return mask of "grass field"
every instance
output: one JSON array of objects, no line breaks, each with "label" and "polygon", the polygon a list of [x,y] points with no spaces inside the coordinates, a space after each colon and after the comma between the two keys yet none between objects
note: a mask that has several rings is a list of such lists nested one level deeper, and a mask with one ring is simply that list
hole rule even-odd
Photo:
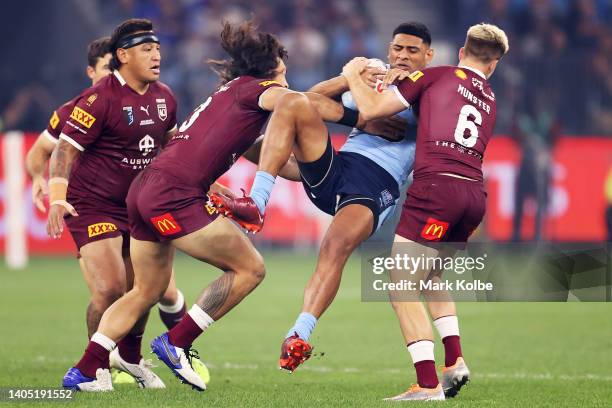
[{"label": "grass field", "polygon": [[[316,406],[390,406],[380,399],[399,393],[416,380],[392,310],[387,303],[361,303],[358,257],[354,257],[347,269],[340,293],[311,338],[316,350],[325,356],[313,358],[292,375],[279,371],[276,366],[281,340],[298,313],[304,285],[314,266],[315,259],[311,256],[278,253],[265,254],[268,274],[261,286],[236,309],[199,339],[195,345],[210,369],[212,378],[208,391],[199,394],[177,382],[164,366],[156,369],[168,386],[167,390],[143,391],[131,386],[118,386],[114,393],[101,395],[81,394],[76,397],[77,406],[216,406],[227,407]],[[444,402],[445,406],[472,407],[610,407],[612,401],[612,303],[460,303],[459,308],[464,354],[473,374],[472,382],[453,400]],[[73,259],[34,259],[27,270],[16,272],[0,269],[0,387],[51,387],[60,385],[63,374],[80,356],[86,344],[84,316],[87,302],[87,290]],[[175,268],[179,285],[190,303],[204,285],[216,276],[214,269],[184,257],[178,257]],[[151,338],[162,331],[162,323],[153,313],[145,337],[146,352]],[[437,362],[442,362],[442,347],[436,343]],[[59,407],[57,402],[34,405]]]}]

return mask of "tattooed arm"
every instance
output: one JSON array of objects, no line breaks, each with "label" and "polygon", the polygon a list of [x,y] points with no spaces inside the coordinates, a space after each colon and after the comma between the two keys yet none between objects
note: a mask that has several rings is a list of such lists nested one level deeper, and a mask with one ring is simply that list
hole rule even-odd
[{"label": "tattooed arm", "polygon": [[47,223],[47,234],[53,238],[59,238],[63,231],[63,220],[64,216],[67,211],[74,216],[78,216],[74,208],[66,200],[68,181],[73,162],[79,154],[79,150],[64,139],[60,139],[51,156],[49,173],[50,173],[49,183],[50,195],[50,208]]}]

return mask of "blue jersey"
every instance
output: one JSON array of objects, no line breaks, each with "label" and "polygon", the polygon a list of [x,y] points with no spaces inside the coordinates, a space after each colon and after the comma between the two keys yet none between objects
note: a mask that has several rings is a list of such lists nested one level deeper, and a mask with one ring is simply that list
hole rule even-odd
[{"label": "blue jersey", "polygon": [[[399,186],[403,186],[406,182],[409,175],[412,170],[414,165],[416,145],[416,127],[417,121],[411,109],[407,109],[395,115],[408,122],[405,138],[398,142],[393,142],[377,136],[372,135],[355,128],[351,132],[347,141],[341,149],[344,152],[352,152],[365,156],[379,165],[383,168],[395,179]],[[350,92],[345,92],[342,96],[342,101],[343,105],[349,108],[356,109],[356,105]]]}]

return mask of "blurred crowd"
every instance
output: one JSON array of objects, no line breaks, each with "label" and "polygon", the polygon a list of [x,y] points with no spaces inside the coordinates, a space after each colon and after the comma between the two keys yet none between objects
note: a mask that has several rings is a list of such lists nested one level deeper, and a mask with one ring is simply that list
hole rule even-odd
[{"label": "blurred crowd", "polygon": [[[163,45],[163,70],[162,79],[174,89],[183,105],[191,108],[208,96],[218,83],[218,79],[207,66],[206,60],[210,58],[217,59],[226,57],[219,45],[219,34],[222,21],[237,22],[253,18],[261,29],[275,33],[289,51],[289,62],[288,79],[293,89],[305,90],[332,72],[338,73],[346,60],[356,55],[380,54],[380,48],[365,1],[353,0],[326,1],[322,0],[271,0],[255,2],[244,0],[192,0],[172,1],[154,0],[150,1],[124,0],[115,3],[114,7],[108,7],[108,2],[100,0],[100,10],[107,14],[103,20],[115,22],[133,16],[137,16],[151,19]],[[112,31],[112,25],[108,25],[108,31]]]},{"label": "blurred crowd", "polygon": [[[537,139],[534,149],[545,149],[554,142],[554,130],[572,134],[612,134],[612,2],[607,0],[404,0],[406,7],[406,21],[416,14],[409,12],[411,7],[428,8],[434,21],[429,22],[433,33],[434,47],[445,44],[454,51],[464,37],[466,28],[475,22],[488,21],[499,25],[509,34],[511,49],[493,80],[498,99],[504,101],[498,115],[497,132],[527,136],[525,140]],[[95,13],[98,33],[110,33],[115,25],[123,19],[136,16],[152,19],[161,38],[163,52],[162,79],[174,89],[180,101],[179,117],[183,117],[217,86],[217,78],[207,66],[206,58],[224,58],[218,39],[221,21],[237,22],[252,17],[262,29],[276,33],[289,50],[289,80],[293,89],[304,90],[317,82],[337,74],[348,59],[359,55],[385,57],[389,32],[394,27],[383,27],[373,17],[371,11],[389,4],[384,0],[268,0],[255,2],[247,0],[124,0],[112,1],[92,0],[89,4],[96,5]],[[63,101],[45,91],[45,83],[39,83],[22,89],[0,107],[0,118],[4,119],[5,128],[36,130],[44,126],[37,115],[28,115],[29,102],[52,108]]]}]

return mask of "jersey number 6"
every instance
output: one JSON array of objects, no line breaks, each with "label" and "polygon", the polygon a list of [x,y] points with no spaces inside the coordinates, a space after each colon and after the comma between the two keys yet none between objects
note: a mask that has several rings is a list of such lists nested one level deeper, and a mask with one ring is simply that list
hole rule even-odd
[{"label": "jersey number 6", "polygon": [[[454,135],[456,142],[457,142],[466,147],[471,148],[475,145],[478,137],[478,128],[482,123],[482,114],[472,105],[464,105],[461,109]],[[469,131],[469,137],[466,137],[466,130]],[[473,120],[470,120],[470,116],[472,116]]]}]

